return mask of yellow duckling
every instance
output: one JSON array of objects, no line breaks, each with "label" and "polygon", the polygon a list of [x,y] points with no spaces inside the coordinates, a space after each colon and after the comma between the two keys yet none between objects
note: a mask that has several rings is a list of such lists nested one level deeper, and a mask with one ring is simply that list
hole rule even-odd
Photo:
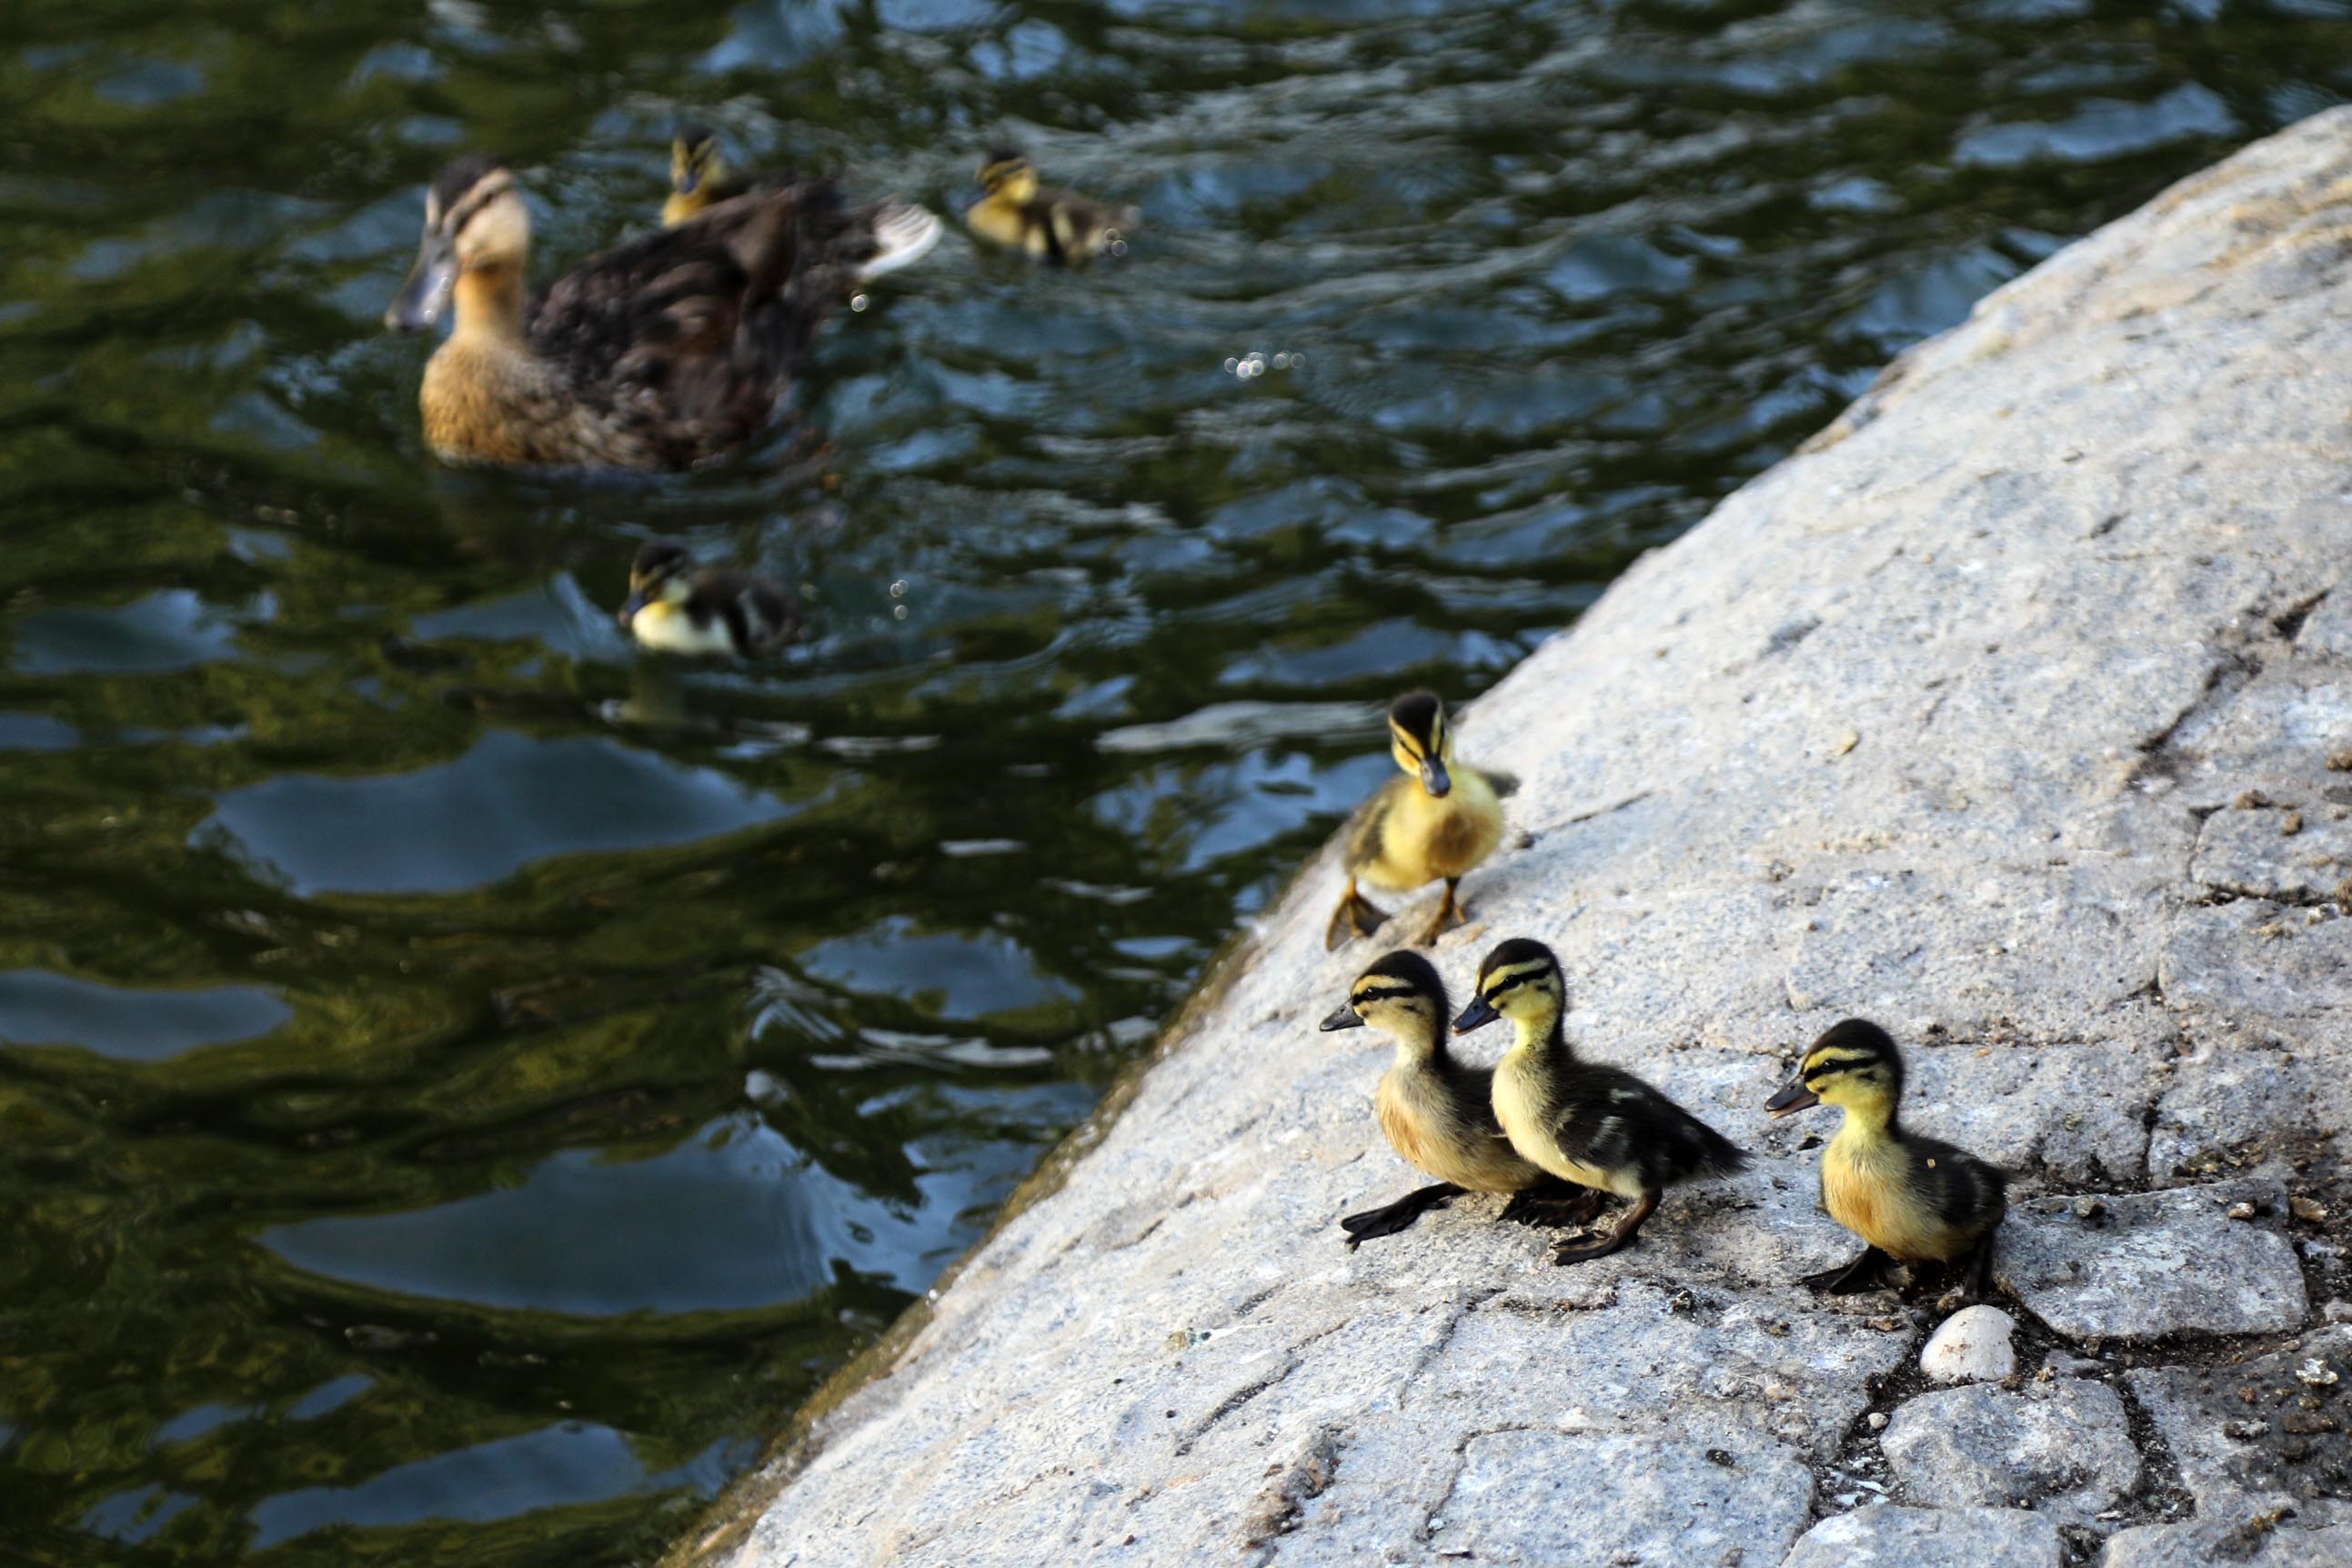
[{"label": "yellow duckling", "polygon": [[992,150],[984,158],[978,176],[984,196],[965,211],[966,225],[982,239],[1058,264],[1083,263],[1099,255],[1124,255],[1124,233],[1139,226],[1139,209],[1101,203],[1065,189],[1043,186],[1030,160],[1014,149]]},{"label": "yellow duckling", "polygon": [[1982,1297],[1994,1234],[2006,1212],[2006,1177],[1998,1168],[1952,1144],[1911,1131],[1897,1120],[1906,1071],[1899,1052],[1885,1030],[1867,1021],[1848,1018],[1822,1034],[1806,1052],[1795,1079],[1768,1101],[1766,1110],[1777,1118],[1827,1102],[1843,1109],[1843,1126],[1823,1151],[1821,1173],[1822,1205],[1828,1215],[1868,1244],[1853,1263],[1801,1280],[1818,1291],[1843,1296],[1874,1288],[1893,1260],[1961,1263],[1970,1298]]},{"label": "yellow duckling", "polygon": [[664,227],[676,227],[719,204],[747,194],[756,183],[751,176],[731,174],[726,167],[715,132],[705,125],[688,121],[677,128],[671,145],[671,191],[663,206],[661,216]]},{"label": "yellow duckling", "polygon": [[1477,996],[1455,1022],[1455,1031],[1465,1034],[1500,1017],[1511,1020],[1517,1038],[1494,1070],[1492,1100],[1496,1119],[1519,1153],[1549,1173],[1583,1187],[1618,1194],[1632,1204],[1612,1226],[1586,1244],[1564,1242],[1555,1247],[1554,1262],[1566,1263],[1607,1256],[1629,1245],[1668,1186],[1694,1180],[1734,1175],[1748,1167],[1748,1155],[1643,1079],[1621,1068],[1578,1059],[1565,1037],[1565,980],[1554,953],[1540,942],[1514,938],[1490,950],[1480,965]]},{"label": "yellow duckling", "polygon": [[619,623],[642,646],[651,650],[697,656],[751,658],[772,653],[788,642],[801,625],[797,607],[788,591],[772,580],[728,568],[695,568],[691,556],[677,542],[656,540],[643,545],[632,564],[629,596],[618,615]]},{"label": "yellow duckling", "polygon": [[1465,765],[1455,761],[1446,708],[1437,696],[1422,690],[1399,697],[1388,711],[1392,757],[1405,776],[1391,780],[1358,810],[1343,858],[1349,875],[1347,889],[1327,928],[1327,950],[1377,930],[1387,915],[1359,893],[1358,879],[1391,890],[1412,889],[1442,877],[1445,882],[1444,900],[1418,942],[1427,946],[1451,925],[1465,923],[1466,916],[1455,900],[1460,878],[1486,859],[1501,842],[1505,823],[1500,801],[1518,787],[1515,776]]},{"label": "yellow duckling", "polygon": [[1377,960],[1353,983],[1348,1001],[1319,1025],[1325,1032],[1371,1026],[1395,1040],[1394,1059],[1375,1091],[1376,1115],[1389,1142],[1402,1158],[1439,1180],[1381,1208],[1341,1217],[1350,1250],[1362,1241],[1404,1231],[1424,1212],[1466,1192],[1512,1194],[1498,1218],[1524,1221],[1565,1200],[1581,1211],[1570,1216],[1580,1222],[1591,1218],[1593,1205],[1514,1151],[1494,1117],[1489,1069],[1461,1061],[1446,1048],[1448,1003],[1435,967],[1417,953],[1398,950]]},{"label": "yellow duckling", "polygon": [[513,175],[499,159],[476,153],[445,166],[429,191],[420,257],[385,318],[396,329],[424,330],[455,303],[455,328],[428,361],[419,398],[428,445],[445,461],[529,466],[585,466],[660,470],[685,468],[732,451],[761,430],[808,359],[817,326],[864,281],[917,258],[938,239],[939,220],[922,210],[890,202],[852,211],[825,183],[757,191],[679,228],[656,233],[589,260],[533,302],[524,293],[530,223]]}]

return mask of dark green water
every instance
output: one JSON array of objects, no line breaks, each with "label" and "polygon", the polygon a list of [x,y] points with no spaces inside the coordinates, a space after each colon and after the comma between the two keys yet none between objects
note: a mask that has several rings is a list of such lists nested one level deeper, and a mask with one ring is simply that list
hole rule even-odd
[{"label": "dark green water", "polygon": [[[1983,0],[1044,3],[684,7],[19,0],[0,26],[0,1557],[47,1564],[620,1564],[646,1561],[811,1389],[929,1283],[1349,802],[1382,775],[1371,705],[1413,682],[1474,695],[1651,547],[1820,425],[1890,355],[2052,249],[2241,142],[2352,94],[2347,5]],[[659,197],[667,124],[694,110],[759,155],[847,166],[866,186],[960,205],[979,146],[1012,135],[1057,178],[1147,207],[1150,225],[1123,266],[1071,278],[946,246],[837,332],[807,401],[814,440],[686,482],[597,487],[437,474],[421,458],[413,395],[424,346],[376,330],[415,237],[423,179],[460,145],[501,148],[527,173],[548,266],[641,227]],[[659,682],[638,671],[608,619],[637,539],[670,531],[813,586],[814,640],[779,668]]]}]

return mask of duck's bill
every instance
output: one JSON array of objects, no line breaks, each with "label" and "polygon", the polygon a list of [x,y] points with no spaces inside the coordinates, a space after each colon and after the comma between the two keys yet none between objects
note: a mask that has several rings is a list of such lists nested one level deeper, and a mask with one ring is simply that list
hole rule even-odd
[{"label": "duck's bill", "polygon": [[649,601],[644,594],[633,592],[616,614],[616,621],[624,628],[630,626],[635,615],[645,607]]},{"label": "duck's bill", "polygon": [[1767,1101],[1765,1108],[1769,1115],[1778,1119],[1821,1104],[1819,1098],[1800,1080],[1790,1083]]},{"label": "duck's bill", "polygon": [[455,252],[446,244],[429,238],[404,285],[385,312],[386,326],[403,331],[423,331],[436,323],[446,310],[453,290],[457,271]]},{"label": "duck's bill", "polygon": [[1433,757],[1423,759],[1420,768],[1420,776],[1423,786],[1426,793],[1433,797],[1443,798],[1449,794],[1451,786],[1450,775],[1443,762]]},{"label": "duck's bill", "polygon": [[1464,1008],[1453,1026],[1456,1034],[1467,1034],[1497,1020],[1501,1016],[1484,996],[1478,996]]},{"label": "duck's bill", "polygon": [[1321,1021],[1318,1027],[1321,1031],[1328,1032],[1361,1027],[1365,1026],[1364,1022],[1353,1009],[1352,1005],[1343,1005]]}]

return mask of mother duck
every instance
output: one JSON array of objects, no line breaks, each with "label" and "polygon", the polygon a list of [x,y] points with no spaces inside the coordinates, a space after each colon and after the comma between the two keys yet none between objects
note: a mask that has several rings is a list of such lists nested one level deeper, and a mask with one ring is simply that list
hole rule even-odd
[{"label": "mother duck", "polygon": [[425,437],[446,462],[520,466],[582,466],[655,471],[685,468],[727,454],[759,433],[807,362],[818,325],[863,282],[919,258],[940,237],[934,216],[894,201],[850,210],[829,181],[756,190],[686,223],[621,246],[587,261],[534,300],[524,294],[530,223],[513,174],[499,157],[472,153],[447,164],[431,184],[418,261],[385,316],[392,328],[425,330],[455,303],[453,331],[426,363],[420,396]]}]

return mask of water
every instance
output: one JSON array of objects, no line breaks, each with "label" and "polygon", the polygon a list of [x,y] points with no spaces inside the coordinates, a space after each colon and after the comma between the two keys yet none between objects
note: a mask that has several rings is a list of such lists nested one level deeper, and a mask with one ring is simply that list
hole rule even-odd
[{"label": "water", "polygon": [[[1973,297],[2231,145],[2352,94],[2347,4],[2023,0],[1546,0],[1523,5],[885,0],[868,6],[593,6],[26,0],[0,37],[0,1557],[48,1564],[615,1564],[646,1562],[809,1392],[931,1279],[1179,999],[1222,937],[1383,773],[1373,706],[1413,682],[1471,696],[1654,546],[1830,417],[1902,345],[1961,318]],[[753,157],[848,166],[866,188],[960,205],[982,145],[1017,139],[1054,177],[1148,209],[1125,264],[1073,277],[948,245],[836,332],[807,401],[813,436],[689,481],[585,485],[437,473],[421,457],[413,395],[423,347],[376,330],[415,242],[424,179],[457,146],[499,146],[526,173],[549,265],[642,226],[660,198],[667,126],[690,110]],[[778,669],[664,679],[637,669],[609,620],[635,542],[658,531],[810,585],[814,640]]]}]

